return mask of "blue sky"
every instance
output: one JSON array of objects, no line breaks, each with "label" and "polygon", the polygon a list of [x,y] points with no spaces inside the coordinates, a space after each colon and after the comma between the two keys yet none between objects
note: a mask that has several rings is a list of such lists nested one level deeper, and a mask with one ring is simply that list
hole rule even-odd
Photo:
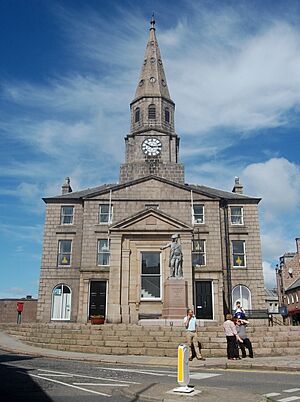
[{"label": "blue sky", "polygon": [[44,204],[41,197],[59,194],[65,176],[69,176],[74,190],[116,181],[124,154],[124,137],[129,131],[129,104],[134,95],[148,35],[149,19],[155,11],[157,33],[171,95],[176,104],[176,127],[181,140],[180,156],[186,168],[186,181],[231,191],[235,176],[240,176],[246,194],[263,197],[260,207],[263,259],[267,286],[274,285],[274,268],[279,255],[295,249],[295,237],[299,237],[300,173],[299,135],[300,107],[300,2],[291,0],[279,1],[113,1],[71,0],[51,1],[29,0],[5,0],[0,3],[0,182],[0,249],[1,253],[0,298],[9,297],[37,296],[44,218]]}]

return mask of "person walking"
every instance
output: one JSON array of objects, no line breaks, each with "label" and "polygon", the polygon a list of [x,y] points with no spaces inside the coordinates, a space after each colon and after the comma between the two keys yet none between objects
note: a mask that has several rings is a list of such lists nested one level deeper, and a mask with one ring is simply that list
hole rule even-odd
[{"label": "person walking", "polygon": [[242,339],[238,336],[236,327],[233,321],[233,317],[231,314],[227,314],[226,319],[223,325],[226,338],[227,342],[227,358],[231,360],[235,360],[240,359],[239,354],[237,341],[239,341],[243,343]]},{"label": "person walking", "polygon": [[244,358],[246,358],[246,347],[248,350],[250,359],[251,358],[253,358],[253,353],[252,344],[250,340],[247,335],[246,329],[248,322],[248,321],[238,319],[236,322],[236,327],[238,336],[242,339],[242,342],[238,341],[238,344],[241,350],[243,359]]},{"label": "person walking", "polygon": [[193,359],[193,347],[194,349],[197,360],[206,360],[202,355],[199,348],[199,340],[197,334],[197,326],[196,317],[195,317],[192,309],[187,309],[187,314],[183,322],[186,329],[186,340],[189,347],[189,360],[192,361]]}]

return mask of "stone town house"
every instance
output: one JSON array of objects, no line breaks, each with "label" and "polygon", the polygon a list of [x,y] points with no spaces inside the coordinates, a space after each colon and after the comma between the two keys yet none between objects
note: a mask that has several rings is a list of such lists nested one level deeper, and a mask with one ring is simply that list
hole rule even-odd
[{"label": "stone town house", "polygon": [[160,250],[161,246],[169,242],[172,234],[179,233],[183,254],[183,274],[187,287],[187,306],[194,306],[197,318],[222,322],[224,313],[239,299],[246,309],[264,309],[264,293],[258,213],[257,206],[260,199],[243,195],[243,188],[237,177],[232,193],[199,185],[185,184],[184,167],[179,161],[179,138],[175,130],[174,118],[175,104],[171,99],[152,20],[143,64],[135,96],[130,105],[131,121],[130,133],[125,138],[125,161],[120,168],[120,182],[116,184],[107,184],[73,193],[68,178],[62,188],[62,195],[43,199],[47,205],[37,318],[41,322],[61,320],[85,323],[91,315],[100,314],[105,316],[107,322],[135,323],[142,319],[161,318],[164,302],[164,285],[169,275],[168,258],[170,249]]}]

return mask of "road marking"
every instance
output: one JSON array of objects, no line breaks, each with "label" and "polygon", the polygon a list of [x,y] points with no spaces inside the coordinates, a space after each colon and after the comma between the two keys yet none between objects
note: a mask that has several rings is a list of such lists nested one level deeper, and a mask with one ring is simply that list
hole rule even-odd
[{"label": "road marking", "polygon": [[278,402],[289,402],[293,401],[300,400],[300,395],[299,397],[293,396],[291,397],[289,397],[278,400]]},{"label": "road marking", "polygon": [[[77,377],[93,379],[100,380],[115,382],[125,383],[132,384],[141,384],[137,382],[127,381],[120,380],[107,378],[90,376],[85,375],[75,374],[73,372],[72,376]],[[60,372],[52,370],[38,369],[38,371],[41,371],[47,373],[68,374],[70,374],[71,373]],[[43,374],[46,375],[48,374]]]},{"label": "road marking", "polygon": [[31,373],[26,373],[19,371],[18,372],[23,374],[28,375],[31,377],[34,377],[40,379],[44,379],[44,380],[52,382],[69,387],[81,390],[86,392],[95,394],[108,397],[111,397],[111,395],[103,393],[98,392],[96,391],[90,390],[77,386],[63,382],[53,379],[45,377],[39,375],[35,375]]},{"label": "road marking", "polygon": [[221,374],[204,373],[193,373],[195,374],[190,374],[190,378],[192,379],[203,380],[201,379],[206,379],[217,376],[220,376]]},{"label": "road marking", "polygon": [[129,385],[127,384],[114,384],[98,383],[74,383],[72,384],[77,385],[94,386],[105,386],[122,387],[129,387]]},{"label": "road marking", "polygon": [[283,392],[289,393],[296,392],[300,391],[300,388],[293,388],[291,389],[283,390]]},{"label": "road marking", "polygon": [[114,371],[123,371],[127,372],[138,373],[147,374],[155,376],[163,376],[165,375],[157,372],[154,372],[156,373],[150,371],[142,370],[144,371],[134,369],[130,369],[114,368],[109,368],[97,367],[103,370]]},{"label": "road marking", "polygon": [[44,373],[44,375],[47,375],[49,377],[73,377],[73,375],[71,374],[60,374],[48,373]]},{"label": "road marking", "polygon": [[278,393],[275,392],[271,393],[263,394],[263,396],[268,397],[272,397],[281,395],[281,393]]}]

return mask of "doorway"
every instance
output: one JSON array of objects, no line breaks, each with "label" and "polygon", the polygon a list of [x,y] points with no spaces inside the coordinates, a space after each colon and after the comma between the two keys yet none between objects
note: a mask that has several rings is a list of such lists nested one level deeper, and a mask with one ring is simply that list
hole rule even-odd
[{"label": "doorway", "polygon": [[195,314],[197,319],[213,319],[213,312],[212,289],[212,281],[201,281],[195,281]]},{"label": "doorway", "polygon": [[94,315],[101,315],[105,317],[106,309],[106,281],[91,281],[90,284],[90,293],[89,314],[89,318]]}]

